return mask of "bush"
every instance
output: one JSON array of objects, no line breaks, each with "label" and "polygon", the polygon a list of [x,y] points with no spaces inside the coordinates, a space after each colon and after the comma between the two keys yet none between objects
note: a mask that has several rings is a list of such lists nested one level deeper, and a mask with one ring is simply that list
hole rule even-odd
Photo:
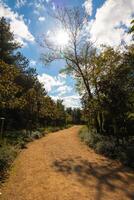
[{"label": "bush", "polygon": [[4,173],[14,160],[16,156],[18,151],[15,147],[8,144],[1,144],[0,149],[0,178],[3,172]]},{"label": "bush", "polygon": [[79,133],[79,134],[81,141],[83,141],[87,143],[88,143],[89,139],[89,132],[87,127],[85,126],[83,126]]},{"label": "bush", "polygon": [[19,138],[19,140],[18,140],[16,145],[19,149],[23,149],[26,148],[27,140],[26,142],[24,138]]},{"label": "bush", "polygon": [[115,144],[108,141],[104,141],[106,140],[97,142],[95,149],[96,153],[98,153],[102,154],[106,156],[108,156],[112,158],[115,157]]},{"label": "bush", "polygon": [[67,124],[65,128],[69,128],[73,126],[72,124]]},{"label": "bush", "polygon": [[44,133],[45,129],[44,127],[40,127],[35,130],[39,131],[40,133]]},{"label": "bush", "polygon": [[30,132],[25,130],[15,131],[11,131],[6,133],[5,137],[8,143],[12,145],[17,146],[17,148],[23,149],[26,148],[26,144],[29,142],[33,141],[34,139],[38,139],[45,135],[44,128],[39,128],[35,131],[32,131],[30,134]]},{"label": "bush", "polygon": [[102,138],[104,137],[100,135],[95,133],[96,132],[92,132],[90,133],[89,134],[89,138],[88,145],[91,147],[96,149],[97,142],[98,144],[101,140],[102,142],[104,138]]},{"label": "bush", "polygon": [[93,130],[92,132],[88,130],[88,129],[85,125],[80,131],[79,135],[80,135],[81,140],[83,141],[89,146],[93,148],[96,148],[96,144],[101,141],[103,141],[103,136],[102,136],[98,134],[96,134]]},{"label": "bush", "polygon": [[44,132],[47,134],[48,133],[54,132],[64,129],[66,127],[57,127],[59,126],[55,127],[49,126],[51,127],[47,127]]},{"label": "bush", "polygon": [[31,137],[34,139],[38,139],[42,137],[42,133],[38,131],[32,131],[32,133]]},{"label": "bush", "polygon": [[117,146],[115,141],[117,140],[113,137],[112,138],[107,136],[103,136],[94,132],[95,131],[89,131],[87,127],[84,127],[80,130],[79,135],[80,137],[82,141],[83,141],[89,146],[95,150],[95,152],[106,156],[112,158],[117,159],[127,166],[134,167],[134,153],[133,155],[134,150],[134,146],[131,141],[131,144],[130,142],[125,144],[125,146],[119,145],[121,146]]},{"label": "bush", "polygon": [[129,145],[131,146],[127,146],[125,149],[122,147],[120,147],[116,153],[117,153],[117,156],[122,163],[126,165],[134,168],[134,145]]}]

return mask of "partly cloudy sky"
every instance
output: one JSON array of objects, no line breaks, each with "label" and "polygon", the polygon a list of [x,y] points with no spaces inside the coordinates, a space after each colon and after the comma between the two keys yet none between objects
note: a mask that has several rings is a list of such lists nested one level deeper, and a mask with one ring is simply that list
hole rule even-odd
[{"label": "partly cloudy sky", "polygon": [[60,6],[67,6],[71,7],[78,6],[85,10],[85,12],[89,17],[89,26],[87,26],[87,30],[93,42],[95,41],[97,48],[100,44],[104,44],[113,46],[117,46],[121,44],[131,44],[131,35],[126,34],[131,21],[134,16],[134,0],[0,0],[0,17],[4,16],[10,21],[11,25],[11,30],[14,34],[16,40],[20,42],[23,45],[22,52],[30,61],[30,65],[36,68],[39,75],[38,76],[40,82],[42,82],[48,93],[54,100],[60,98],[64,100],[64,104],[68,107],[76,107],[80,106],[80,98],[75,89],[75,82],[71,77],[64,75],[59,74],[59,71],[64,67],[65,63],[60,61],[55,62],[50,65],[50,67],[44,66],[40,61],[40,55],[42,51],[40,47],[37,42],[37,38],[38,38],[43,34],[54,28],[55,24],[49,16],[48,13],[54,11],[57,5]]}]

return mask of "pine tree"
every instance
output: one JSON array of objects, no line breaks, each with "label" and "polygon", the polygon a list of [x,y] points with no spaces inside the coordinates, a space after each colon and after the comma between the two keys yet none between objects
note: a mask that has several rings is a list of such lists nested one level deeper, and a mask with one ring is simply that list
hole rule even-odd
[{"label": "pine tree", "polygon": [[5,63],[10,64],[14,64],[16,58],[15,51],[16,50],[21,46],[18,43],[14,41],[14,37],[12,32],[10,30],[10,25],[3,16],[0,20],[0,59],[4,61]]}]

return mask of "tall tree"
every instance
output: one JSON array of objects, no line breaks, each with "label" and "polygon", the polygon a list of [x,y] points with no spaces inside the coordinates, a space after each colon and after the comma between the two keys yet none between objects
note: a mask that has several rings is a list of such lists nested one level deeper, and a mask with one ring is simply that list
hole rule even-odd
[{"label": "tall tree", "polygon": [[83,86],[83,90],[86,91],[88,100],[90,102],[93,112],[92,111],[92,116],[95,120],[97,125],[98,124],[97,119],[97,112],[95,109],[94,100],[93,102],[94,96],[93,91],[91,87],[91,83],[92,75],[89,70],[92,70],[92,63],[93,58],[96,53],[96,49],[93,46],[89,39],[89,32],[87,35],[86,30],[86,26],[88,25],[88,21],[85,15],[84,11],[78,8],[68,9],[70,8],[57,8],[57,11],[55,15],[54,14],[55,19],[59,22],[61,29],[62,30],[67,34],[69,39],[68,43],[65,47],[61,47],[56,44],[49,36],[49,34],[46,36],[44,45],[47,50],[48,53],[46,53],[42,56],[42,60],[47,64],[48,64],[57,59],[64,59],[66,62],[66,66],[64,70],[61,70],[67,73],[72,74],[76,78],[77,82]]},{"label": "tall tree", "polygon": [[23,69],[27,68],[29,63],[28,59],[21,54],[18,50],[21,46],[18,42],[15,41],[13,33],[11,32],[10,23],[3,17],[1,18],[0,19],[0,59],[4,61],[5,63],[10,64],[16,65],[19,68],[24,71]]},{"label": "tall tree", "polygon": [[14,37],[12,32],[10,30],[10,25],[3,16],[1,19],[0,17],[0,59],[4,61],[6,63],[10,64],[14,64],[14,62],[16,58],[14,54],[14,51],[18,49],[21,46],[16,42],[14,41]]},{"label": "tall tree", "polygon": [[91,43],[88,39],[88,35],[85,34],[84,31],[86,27],[87,23],[85,17],[86,17],[84,13],[85,12],[80,9],[74,8],[75,9],[61,8],[57,8],[57,12],[54,16],[56,20],[60,23],[61,29],[68,35],[69,39],[67,46],[64,48],[62,48],[58,46],[52,41],[51,40],[51,36],[50,38],[48,34],[46,37],[44,46],[48,49],[48,53],[45,53],[42,57],[43,61],[47,64],[57,59],[64,59],[66,62],[66,66],[65,70],[67,73],[71,73],[76,77],[81,77],[90,99],[91,98],[92,98],[91,88],[90,87],[88,78],[85,70],[90,68],[90,59],[93,49]]}]

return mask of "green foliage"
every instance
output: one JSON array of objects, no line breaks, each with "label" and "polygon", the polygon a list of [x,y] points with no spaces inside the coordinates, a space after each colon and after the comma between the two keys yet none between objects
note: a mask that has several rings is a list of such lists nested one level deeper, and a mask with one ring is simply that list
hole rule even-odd
[{"label": "green foliage", "polygon": [[[85,16],[83,12],[77,8],[68,9],[67,7],[62,9],[57,9],[55,13],[55,17],[65,30],[70,36],[70,42],[67,48],[63,49],[61,55],[61,49],[57,49],[56,45],[49,40],[49,36],[45,38],[46,46],[49,51],[44,55],[44,59],[46,63],[50,63],[57,59],[63,59],[67,62],[65,68],[62,72],[71,74],[75,77],[77,89],[82,96],[82,101],[84,113],[84,117],[88,125],[95,129],[95,134],[107,135],[110,138],[112,134],[116,139],[118,145],[123,138],[134,134],[134,130],[133,121],[129,117],[134,111],[134,89],[133,85],[134,81],[134,45],[129,46],[125,45],[124,49],[120,48],[116,49],[111,47],[102,46],[99,50],[94,47],[86,37],[86,34],[83,34],[83,29],[86,24],[82,22],[85,21]],[[69,122],[71,119],[68,112],[67,119]],[[131,32],[133,32],[133,25],[134,21],[133,19],[132,24]],[[81,37],[77,36],[81,35]]]},{"label": "green foliage", "polygon": [[83,141],[89,146],[93,148],[95,148],[97,143],[103,140],[103,136],[102,136],[99,134],[94,133],[96,132],[90,131],[89,130],[86,126],[80,131],[80,137],[82,141]]},{"label": "green foliage", "polygon": [[3,144],[1,144],[0,147],[0,179],[1,179],[3,175],[12,163],[14,160],[17,154],[17,149],[15,147],[5,143]]},{"label": "green foliage", "polygon": [[10,24],[8,23],[7,22],[5,18],[3,16],[0,20],[0,48],[1,46],[0,51],[0,59],[9,64],[14,64],[14,60],[16,60],[16,55],[13,54],[14,51],[20,47],[20,45],[16,42],[14,41],[14,37],[12,32],[10,30]]},{"label": "green foliage", "polygon": [[108,156],[111,158],[114,158],[115,156],[115,143],[110,141],[111,140],[100,140],[102,141],[98,141],[95,146],[95,149],[96,153],[99,153],[103,155]]},{"label": "green foliage", "polygon": [[88,146],[89,138],[89,131],[87,127],[88,126],[85,126],[80,130],[79,135],[81,139],[81,141],[84,141]]},{"label": "green foliage", "polygon": [[117,153],[117,158],[124,164],[133,168],[134,168],[134,153],[133,155],[134,149],[134,145],[127,145],[127,147],[125,149],[120,147],[117,152],[116,155]]},{"label": "green foliage", "polygon": [[126,51],[122,52],[109,47],[104,47],[101,52],[93,54],[92,61],[93,69],[89,69],[89,73],[90,81],[89,79],[90,86],[93,91],[93,97],[89,99],[88,91],[85,92],[82,99],[85,116],[89,125],[94,129],[96,129],[96,133],[109,136],[114,135],[118,143],[120,142],[119,138],[127,137],[125,136],[129,135],[133,135],[133,129],[134,131],[133,123],[132,114],[134,110],[134,88],[133,90],[134,75],[133,77],[134,71],[133,65],[134,63],[134,49],[133,45],[130,47],[126,47]]},{"label": "green foliage", "polygon": [[132,139],[131,137],[131,141],[125,141],[125,143],[119,146],[118,146],[116,142],[116,138],[112,136],[110,138],[107,136],[103,136],[99,134],[97,134],[91,130],[89,130],[86,126],[82,128],[79,133],[79,138],[80,136],[81,141],[85,142],[88,146],[94,149],[96,153],[101,154],[108,157],[113,159],[117,159],[127,166],[134,167],[134,157],[133,153],[134,149],[134,145],[133,144],[134,138]]},{"label": "green foliage", "polygon": [[42,137],[42,136],[41,132],[37,131],[32,131],[32,138],[34,139],[38,139]]},{"label": "green foliage", "polygon": [[72,109],[73,108],[67,108],[66,111],[66,118],[67,124],[84,124],[84,119],[82,117],[83,114],[81,109],[80,108],[76,108]]}]

